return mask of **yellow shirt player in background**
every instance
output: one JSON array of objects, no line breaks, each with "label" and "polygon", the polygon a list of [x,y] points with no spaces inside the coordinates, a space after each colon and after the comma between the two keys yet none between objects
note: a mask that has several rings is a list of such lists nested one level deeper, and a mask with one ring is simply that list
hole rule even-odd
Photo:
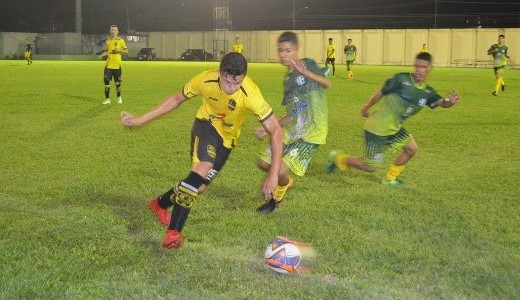
[{"label": "yellow shirt player in background", "polygon": [[105,50],[99,56],[100,59],[107,57],[107,62],[105,66],[104,73],[105,95],[105,100],[102,104],[110,104],[110,81],[113,79],[115,83],[117,92],[117,103],[122,103],[121,91],[122,75],[122,53],[128,54],[128,50],[124,39],[118,37],[118,25],[111,25],[109,32],[111,37],[106,40]]},{"label": "yellow shirt player in background", "polygon": [[427,44],[422,44],[422,47],[419,52],[424,53],[428,53],[429,51],[429,50],[426,45]]},{"label": "yellow shirt player in background", "polygon": [[494,71],[496,79],[495,89],[492,93],[492,95],[497,96],[500,88],[503,92],[505,89],[505,83],[502,76],[503,69],[504,69],[507,63],[507,59],[510,59],[507,53],[508,47],[504,44],[505,40],[505,36],[501,34],[498,38],[498,44],[494,44],[488,49],[487,54],[493,56],[493,61]]},{"label": "yellow shirt player in background", "polygon": [[27,41],[24,54],[25,60],[27,60],[27,65],[33,64],[32,63],[32,47],[30,41],[27,40]]},{"label": "yellow shirt player in background", "polygon": [[242,52],[244,48],[242,43],[240,43],[239,38],[240,37],[236,37],[235,39],[235,43],[233,45],[232,51],[238,53],[242,53]]},{"label": "yellow shirt player in background", "polygon": [[[259,88],[247,74],[247,62],[243,55],[235,52],[229,52],[222,58],[219,68],[203,72],[197,75],[184,85],[182,90],[166,98],[160,105],[139,117],[135,117],[123,111],[121,115],[123,125],[129,127],[139,126],[151,121],[177,108],[186,101],[200,95],[202,102],[196,114],[191,135],[191,170],[185,178],[179,181],[168,191],[164,194],[151,200],[148,206],[155,214],[160,223],[168,227],[162,244],[165,249],[176,249],[181,247],[183,243],[183,236],[181,232],[192,206],[198,197],[218,174],[226,162],[240,135],[242,127],[248,115],[252,112],[270,136],[272,152],[272,162],[271,167],[263,182],[262,191],[265,199],[271,199],[277,185],[281,164],[283,144],[283,133],[278,121],[273,112],[272,108],[263,97]],[[178,146],[178,141],[171,140],[172,149]],[[243,187],[238,185],[234,188],[239,190]],[[171,214],[167,210],[173,206]],[[171,130],[181,130],[176,127]]]},{"label": "yellow shirt player in background", "polygon": [[333,43],[333,39],[331,38],[328,39],[329,44],[327,46],[327,55],[325,63],[325,65],[328,69],[328,64],[331,63],[332,67],[332,74],[335,75],[335,50],[336,48],[334,44]]}]

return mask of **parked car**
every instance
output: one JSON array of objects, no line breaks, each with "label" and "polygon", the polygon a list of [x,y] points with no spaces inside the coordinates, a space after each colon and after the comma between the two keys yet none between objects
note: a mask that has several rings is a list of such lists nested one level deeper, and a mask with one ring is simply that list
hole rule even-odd
[{"label": "parked car", "polygon": [[214,60],[214,58],[213,54],[209,53],[202,49],[188,49],[182,53],[181,56],[181,60],[190,61],[210,61]]},{"label": "parked car", "polygon": [[140,60],[155,60],[156,58],[155,48],[141,48],[138,53],[137,55],[137,59]]}]

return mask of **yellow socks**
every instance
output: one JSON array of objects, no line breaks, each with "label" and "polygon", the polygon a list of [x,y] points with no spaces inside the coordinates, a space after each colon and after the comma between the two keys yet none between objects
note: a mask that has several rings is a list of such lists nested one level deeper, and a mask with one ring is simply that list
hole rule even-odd
[{"label": "yellow socks", "polygon": [[273,195],[273,199],[278,202],[282,201],[285,194],[288,189],[293,186],[294,180],[291,178],[289,178],[289,181],[287,185],[283,186],[279,186],[278,184],[274,191]]},{"label": "yellow socks", "polygon": [[345,154],[340,154],[334,157],[334,163],[339,170],[342,171],[346,171],[348,168],[349,167],[347,163],[349,156]]},{"label": "yellow socks", "polygon": [[393,180],[397,178],[404,169],[405,167],[405,165],[399,166],[392,164],[388,172],[385,177],[387,181],[388,180]]},{"label": "yellow socks", "polygon": [[498,93],[498,92],[501,87],[503,80],[501,79],[497,79],[496,81],[495,88],[495,92]]}]

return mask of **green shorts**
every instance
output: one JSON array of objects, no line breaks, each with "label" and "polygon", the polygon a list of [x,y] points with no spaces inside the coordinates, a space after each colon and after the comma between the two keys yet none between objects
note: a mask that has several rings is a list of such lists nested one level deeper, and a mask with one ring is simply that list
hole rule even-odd
[{"label": "green shorts", "polygon": [[365,154],[367,159],[372,163],[379,163],[383,162],[384,158],[384,154],[388,149],[392,152],[396,152],[400,151],[409,143],[413,140],[412,136],[406,129],[402,128],[395,134],[388,136],[381,136],[377,135],[365,130]]},{"label": "green shorts", "polygon": [[[319,146],[318,144],[309,143],[303,140],[298,140],[290,144],[284,144],[283,156],[282,160],[285,162],[292,172],[298,176],[304,176],[307,169],[314,154]],[[270,146],[261,154],[260,159],[265,162],[271,164],[271,148]]]}]

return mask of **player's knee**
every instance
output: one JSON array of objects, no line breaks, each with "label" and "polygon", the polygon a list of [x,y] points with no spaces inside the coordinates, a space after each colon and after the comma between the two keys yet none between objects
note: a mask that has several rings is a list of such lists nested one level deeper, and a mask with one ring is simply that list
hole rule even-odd
[{"label": "player's knee", "polygon": [[272,166],[270,164],[266,162],[261,159],[258,159],[257,162],[257,166],[261,169],[267,172],[268,171],[270,170],[270,166]]},{"label": "player's knee", "polygon": [[110,91],[110,85],[106,84],[105,85],[105,91],[108,92]]},{"label": "player's knee", "polygon": [[405,146],[404,151],[411,156],[416,154],[418,150],[418,145],[413,141]]}]

